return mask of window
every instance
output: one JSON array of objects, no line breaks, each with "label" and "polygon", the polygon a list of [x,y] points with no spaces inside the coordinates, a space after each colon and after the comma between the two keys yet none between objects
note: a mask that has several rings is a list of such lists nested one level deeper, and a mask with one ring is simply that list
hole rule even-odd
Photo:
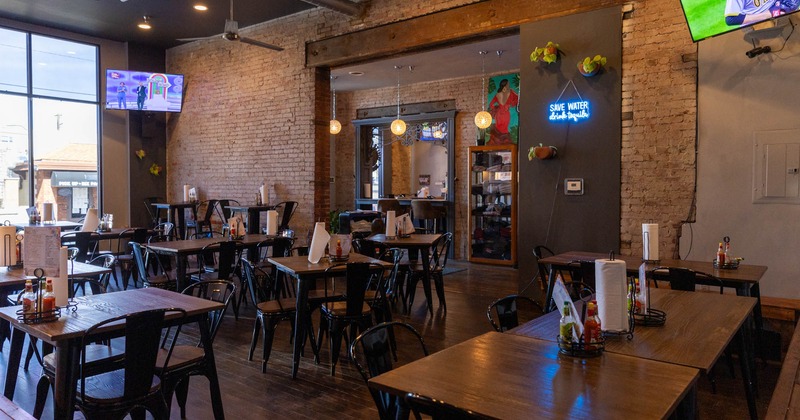
[{"label": "window", "polygon": [[0,28],[0,102],[0,166],[3,170],[0,179],[0,219],[25,218],[25,208],[35,204],[40,210],[43,202],[55,203],[58,220],[78,220],[89,207],[97,207],[99,186],[97,182],[99,141],[99,114],[100,108],[98,91],[99,65],[97,46],[4,28]]}]

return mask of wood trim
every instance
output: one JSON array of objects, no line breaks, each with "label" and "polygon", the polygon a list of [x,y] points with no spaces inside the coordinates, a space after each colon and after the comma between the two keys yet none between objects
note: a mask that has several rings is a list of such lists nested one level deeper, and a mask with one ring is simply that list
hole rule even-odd
[{"label": "wood trim", "polygon": [[[454,99],[444,100],[431,102],[404,104],[400,105],[400,115],[411,115],[457,110],[456,104]],[[357,109],[357,120],[373,118],[394,117],[397,115],[397,105],[370,108]]]},{"label": "wood trim", "polygon": [[380,59],[403,53],[408,53],[496,36],[508,35],[518,32],[520,25],[547,19],[621,5],[623,0],[578,0],[567,2],[536,0],[486,0],[372,28],[306,43],[306,67],[332,67]]}]

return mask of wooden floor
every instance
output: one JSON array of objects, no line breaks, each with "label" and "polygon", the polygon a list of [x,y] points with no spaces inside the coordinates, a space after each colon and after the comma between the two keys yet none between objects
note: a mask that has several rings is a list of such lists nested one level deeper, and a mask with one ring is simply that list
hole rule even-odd
[{"label": "wooden floor", "polygon": [[[297,380],[291,380],[291,346],[289,342],[290,329],[288,322],[279,326],[266,374],[262,374],[260,368],[260,342],[253,362],[246,361],[251,336],[254,311],[247,306],[237,322],[230,311],[215,340],[215,352],[227,419],[339,418],[377,419],[377,412],[358,371],[345,359],[340,360],[335,376],[330,376],[329,353],[324,343],[319,366],[313,363],[310,348],[301,362]],[[438,303],[434,303],[435,312],[433,318],[426,312],[424,295],[420,288],[411,316],[395,316],[396,320],[408,321],[422,334],[430,352],[435,352],[491,330],[486,318],[486,308],[494,299],[517,292],[518,270],[450,261],[448,266],[463,270],[444,276],[448,311],[436,310]],[[699,382],[699,401],[701,418],[728,419],[747,419],[747,410],[742,382],[737,371],[735,379],[730,376],[724,362],[717,367],[717,395],[712,394],[709,380],[702,376]],[[208,382],[202,377],[192,377],[187,418],[192,419],[213,419],[208,394]],[[29,413],[33,411],[35,385],[40,373],[40,366],[34,361],[28,373],[20,370],[14,401]],[[763,364],[759,363],[758,373],[759,387],[758,412],[763,417],[780,368],[777,364]],[[8,341],[0,358],[0,379],[4,380]],[[180,418],[177,403],[172,404],[172,418]],[[43,419],[52,417],[52,404],[48,403]]]}]

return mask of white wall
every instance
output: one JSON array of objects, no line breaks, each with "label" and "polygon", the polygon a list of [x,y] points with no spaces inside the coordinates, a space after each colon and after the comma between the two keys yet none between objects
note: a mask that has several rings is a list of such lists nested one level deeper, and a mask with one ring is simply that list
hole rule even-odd
[{"label": "white wall", "polygon": [[411,178],[411,193],[414,193],[420,189],[419,180],[419,175],[423,174],[430,175],[430,184],[429,188],[431,196],[438,197],[441,195],[442,186],[441,182],[447,178],[447,151],[446,147],[439,146],[429,141],[414,142],[413,151]]},{"label": "white wall", "polygon": [[[800,128],[800,92],[797,88],[800,81],[800,33],[795,33],[780,52],[749,58],[744,54],[753,47],[741,31],[702,41],[699,46],[698,103],[698,160],[697,223],[683,228],[680,250],[683,259],[711,261],[723,236],[730,236],[733,255],[746,258],[744,263],[769,266],[761,282],[761,295],[800,298],[798,278],[800,274],[800,204],[753,204],[754,137],[759,132]],[[780,48],[790,27],[781,38],[761,39],[761,45],[769,45],[775,50]],[[691,243],[691,252],[687,255]]]}]

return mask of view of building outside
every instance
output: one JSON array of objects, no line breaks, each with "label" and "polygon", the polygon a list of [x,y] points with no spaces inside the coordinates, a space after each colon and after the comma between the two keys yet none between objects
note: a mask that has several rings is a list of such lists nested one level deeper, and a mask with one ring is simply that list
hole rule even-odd
[{"label": "view of building outside", "polygon": [[[26,218],[25,210],[33,204],[41,211],[43,202],[55,203],[57,220],[80,220],[89,207],[98,207],[98,143],[99,139],[98,50],[96,46],[0,28],[0,96],[0,202],[0,220]],[[33,162],[34,175],[30,176],[30,162]]]}]

